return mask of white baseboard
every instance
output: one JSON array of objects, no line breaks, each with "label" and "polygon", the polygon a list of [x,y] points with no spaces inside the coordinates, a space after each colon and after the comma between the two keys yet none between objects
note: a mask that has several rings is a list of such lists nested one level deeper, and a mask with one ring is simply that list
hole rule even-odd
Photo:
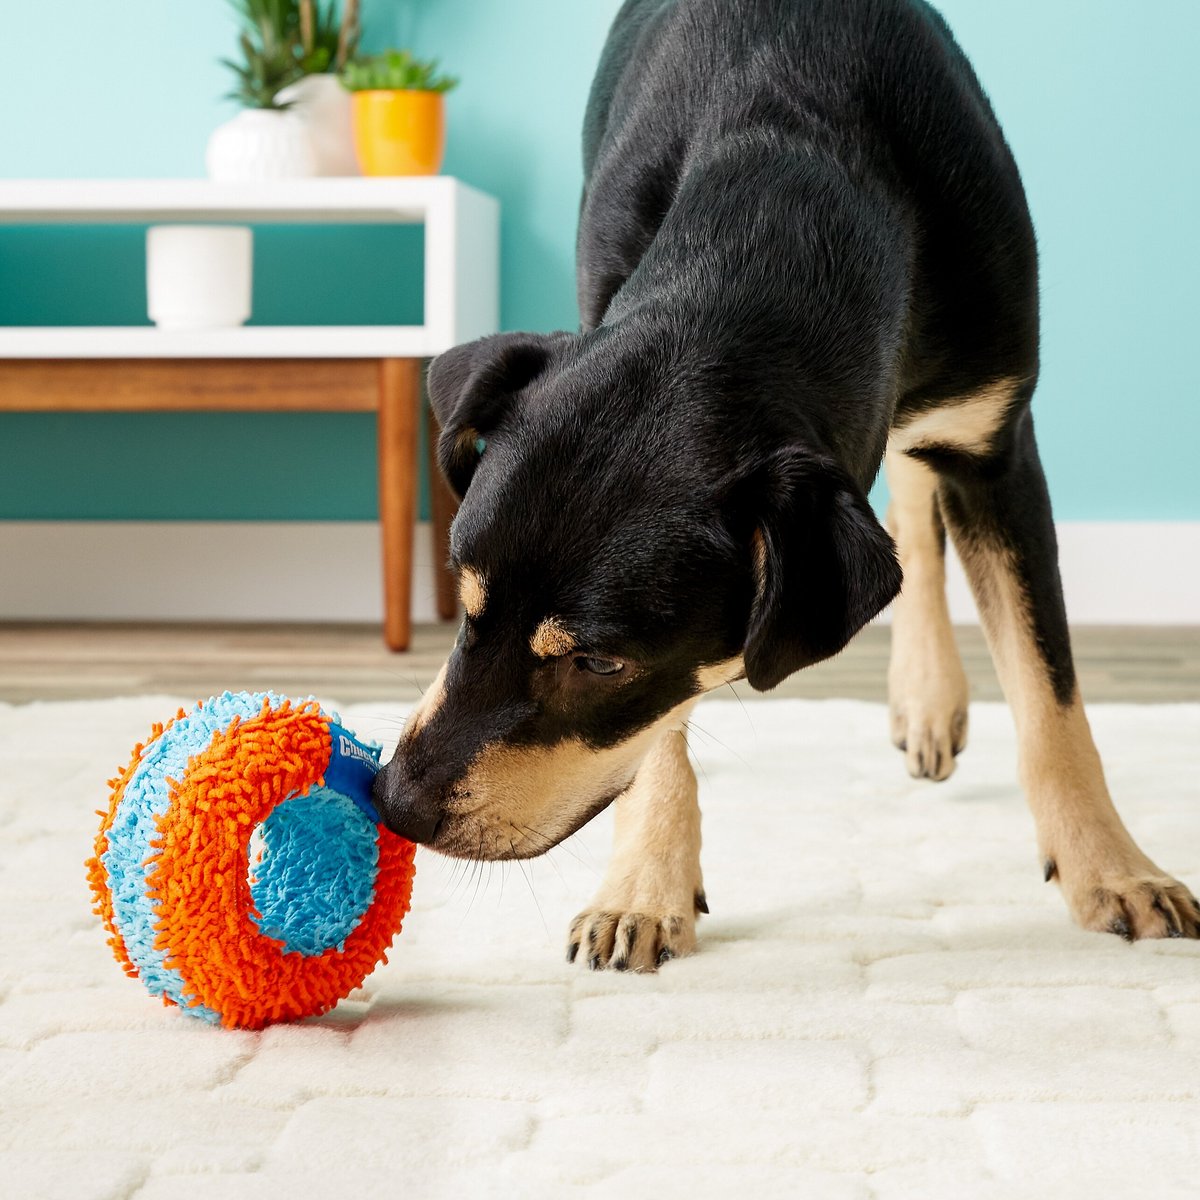
[{"label": "white baseboard", "polygon": [[[1081,522],[1065,521],[1057,526],[1060,568],[1069,621],[1077,625],[1200,625],[1200,522]],[[948,565],[948,596],[952,620],[957,624],[978,623],[978,614],[960,564],[951,550]]]},{"label": "white baseboard", "polygon": [[[378,522],[96,522],[0,522],[0,619],[71,620],[377,622],[383,620],[380,533]],[[416,621],[435,620],[433,560],[429,525],[417,527],[414,555],[413,612]]]},{"label": "white baseboard", "polygon": [[[374,622],[382,619],[378,524],[369,522],[30,522],[0,522],[0,620],[134,620]],[[1064,522],[1059,526],[1060,558],[1070,619],[1077,624],[1200,624],[1200,522]],[[428,525],[417,530],[414,583],[414,616],[417,621],[434,620],[433,558]],[[974,623],[978,618],[960,567],[952,560],[949,573],[950,608],[955,623]]]}]

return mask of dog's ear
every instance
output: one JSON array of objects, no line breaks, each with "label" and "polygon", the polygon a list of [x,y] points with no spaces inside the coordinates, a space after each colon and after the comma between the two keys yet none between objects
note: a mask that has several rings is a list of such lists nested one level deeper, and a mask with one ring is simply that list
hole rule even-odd
[{"label": "dog's ear", "polygon": [[751,523],[756,587],[743,652],[747,681],[758,691],[770,690],[793,672],[834,655],[898,594],[902,580],[893,541],[877,520],[861,490],[835,462],[794,446],[779,453],[752,474],[741,494],[742,524]]},{"label": "dog's ear", "polygon": [[441,429],[437,450],[441,471],[460,499],[466,492],[489,434],[499,425],[521,391],[546,370],[553,356],[554,348],[571,335],[555,334],[508,333],[490,336],[451,349],[434,359],[428,373],[428,395]]}]

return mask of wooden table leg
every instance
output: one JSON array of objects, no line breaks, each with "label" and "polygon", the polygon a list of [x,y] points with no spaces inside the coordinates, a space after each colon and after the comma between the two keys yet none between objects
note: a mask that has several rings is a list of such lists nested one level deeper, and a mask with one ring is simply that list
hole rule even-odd
[{"label": "wooden table leg", "polygon": [[398,651],[407,649],[410,643],[414,529],[417,493],[417,432],[420,361],[415,359],[389,359],[380,360],[378,416],[377,420],[379,508],[382,536],[385,617],[384,636],[389,649]]},{"label": "wooden table leg", "polygon": [[428,453],[428,476],[429,480],[434,571],[436,587],[436,607],[439,618],[445,621],[453,620],[457,615],[457,582],[449,561],[449,528],[458,507],[458,502],[442,475],[438,464],[436,450],[440,429],[437,419],[431,408],[426,406],[425,413],[426,423],[425,428]]}]

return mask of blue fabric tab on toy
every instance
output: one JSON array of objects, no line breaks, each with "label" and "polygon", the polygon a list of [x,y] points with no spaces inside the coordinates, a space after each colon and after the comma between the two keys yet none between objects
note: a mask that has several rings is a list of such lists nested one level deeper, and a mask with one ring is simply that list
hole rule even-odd
[{"label": "blue fabric tab on toy", "polygon": [[330,721],[331,750],[329,763],[325,772],[325,786],[333,791],[347,795],[376,826],[382,822],[372,800],[372,786],[380,765],[381,748],[361,741],[336,722]]}]

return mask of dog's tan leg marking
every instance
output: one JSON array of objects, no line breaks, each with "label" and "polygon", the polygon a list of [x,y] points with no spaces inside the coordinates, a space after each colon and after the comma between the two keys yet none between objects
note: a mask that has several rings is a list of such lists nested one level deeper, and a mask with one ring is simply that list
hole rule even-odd
[{"label": "dog's tan leg marking", "polygon": [[926,447],[944,447],[979,456],[985,455],[1015,400],[1021,385],[1021,380],[1005,379],[992,384],[971,395],[947,401],[939,406],[898,422],[889,438],[889,451],[903,452]]},{"label": "dog's tan leg marking", "polygon": [[965,746],[968,720],[968,684],[951,626],[945,591],[945,535],[937,505],[937,479],[932,469],[890,446],[885,461],[891,499],[887,524],[897,543],[903,574],[903,587],[893,606],[888,684],[892,741],[904,753],[908,773],[915,778],[946,780],[955,768],[955,757]]},{"label": "dog's tan leg marking", "polygon": [[1086,929],[1117,933],[1127,937],[1200,936],[1200,908],[1185,886],[1164,873],[1142,852],[1124,826],[1112,802],[1078,689],[1065,705],[1057,699],[1035,641],[1028,603],[1008,551],[966,541],[958,547],[978,604],[991,652],[1017,727],[1021,781],[1031,807],[1047,879],[1057,878],[1074,919]]},{"label": "dog's tan leg marking", "polygon": [[593,969],[653,971],[666,960],[694,950],[696,914],[707,911],[700,866],[701,831],[696,778],[688,757],[686,730],[682,723],[662,732],[644,759],[632,785],[615,802],[614,852],[603,882],[590,907],[576,917],[569,930],[569,958],[573,961],[578,954]]},{"label": "dog's tan leg marking", "polygon": [[482,613],[486,604],[487,594],[485,581],[476,571],[469,567],[464,567],[461,571],[459,584],[460,600],[467,615],[476,620]]}]

